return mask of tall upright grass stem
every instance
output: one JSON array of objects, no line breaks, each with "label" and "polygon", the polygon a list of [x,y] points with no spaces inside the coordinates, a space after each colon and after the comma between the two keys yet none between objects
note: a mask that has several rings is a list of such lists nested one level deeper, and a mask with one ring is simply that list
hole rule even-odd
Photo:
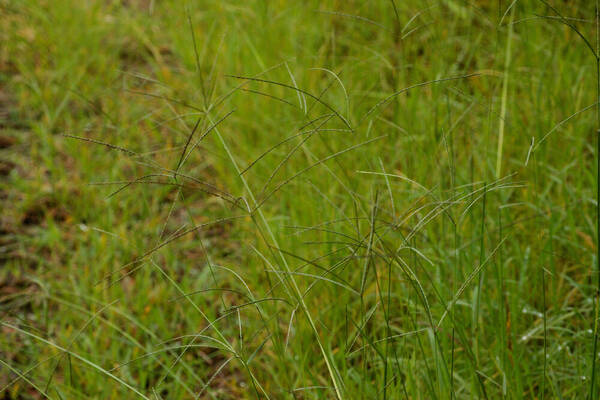
[{"label": "tall upright grass stem", "polygon": [[596,201],[596,229],[597,229],[596,258],[597,288],[596,286],[594,313],[594,338],[592,360],[592,368],[590,388],[590,399],[598,398],[598,396],[594,396],[596,373],[596,368],[598,341],[598,325],[600,302],[600,102],[600,73],[600,18],[599,1],[596,0],[595,12],[596,22],[596,49],[595,53],[596,65],[596,95],[597,99],[596,108],[596,140],[597,144],[596,149],[596,158],[597,162],[596,181],[597,196]]},{"label": "tall upright grass stem", "polygon": [[515,7],[511,7],[510,19],[508,25],[508,34],[506,46],[503,78],[503,82],[501,100],[501,105],[499,125],[498,143],[495,175],[497,179],[500,178],[502,161],[504,136],[506,112],[508,92],[509,69],[510,67],[511,59],[513,28],[514,12]]}]

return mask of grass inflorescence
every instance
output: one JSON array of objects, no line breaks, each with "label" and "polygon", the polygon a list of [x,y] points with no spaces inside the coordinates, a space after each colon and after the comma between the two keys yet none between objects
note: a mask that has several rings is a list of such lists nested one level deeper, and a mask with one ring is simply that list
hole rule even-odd
[{"label": "grass inflorescence", "polygon": [[0,208],[0,398],[288,399],[599,399],[598,379],[599,239],[600,26],[597,3],[536,0],[504,2],[475,1],[267,2],[206,1],[184,5],[174,1],[8,1],[0,2]]}]

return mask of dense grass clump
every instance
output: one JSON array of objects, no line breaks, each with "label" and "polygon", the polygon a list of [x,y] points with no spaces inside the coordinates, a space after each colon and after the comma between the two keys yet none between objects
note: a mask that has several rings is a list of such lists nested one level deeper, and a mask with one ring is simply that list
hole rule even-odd
[{"label": "dense grass clump", "polygon": [[291,399],[597,399],[600,395],[598,380],[598,226],[599,26],[595,2],[523,1],[237,1],[26,1],[0,0],[0,325],[0,398]]}]

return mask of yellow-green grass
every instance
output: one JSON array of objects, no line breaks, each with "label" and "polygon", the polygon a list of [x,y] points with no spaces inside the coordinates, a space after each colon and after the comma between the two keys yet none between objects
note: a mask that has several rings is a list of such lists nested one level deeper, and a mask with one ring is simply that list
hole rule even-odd
[{"label": "yellow-green grass", "polygon": [[303,1],[33,1],[0,0],[0,324],[0,398],[299,399],[571,399],[598,398],[599,385],[592,386],[597,269],[596,121],[596,18],[594,1]]}]

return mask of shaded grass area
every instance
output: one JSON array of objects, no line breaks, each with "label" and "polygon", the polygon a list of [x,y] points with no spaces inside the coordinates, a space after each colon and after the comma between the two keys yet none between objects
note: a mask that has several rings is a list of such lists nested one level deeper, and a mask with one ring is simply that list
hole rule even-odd
[{"label": "shaded grass area", "polygon": [[595,43],[597,27],[593,2],[332,1],[320,2],[205,1],[185,6],[173,1],[4,1],[0,1],[0,308],[0,398],[116,398],[464,399],[598,398],[597,387],[591,390],[596,286],[596,63],[581,36]]}]

